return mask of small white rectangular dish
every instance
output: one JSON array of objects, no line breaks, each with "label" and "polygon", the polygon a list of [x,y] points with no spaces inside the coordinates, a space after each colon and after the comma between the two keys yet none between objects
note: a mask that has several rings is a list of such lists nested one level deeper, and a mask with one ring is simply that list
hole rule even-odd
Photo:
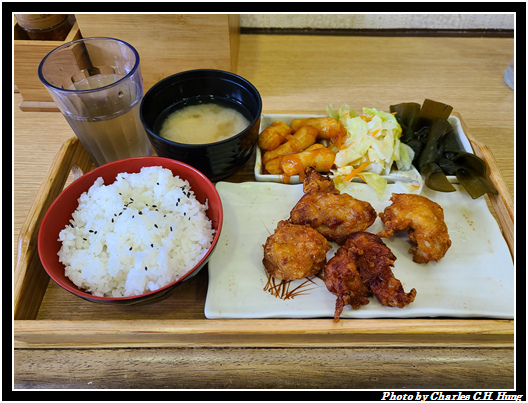
[{"label": "small white rectangular dish", "polygon": [[[263,114],[261,120],[259,132],[260,133],[266,128],[272,125],[273,122],[277,121],[281,121],[289,125],[295,119],[318,117],[323,117],[328,115],[287,114]],[[256,181],[261,182],[269,182],[284,183],[285,181],[282,175],[265,173],[262,164],[262,152],[258,146],[256,148],[256,159],[254,171]],[[448,121],[452,126],[466,152],[473,153],[470,143],[464,132],[460,121],[458,117],[451,115],[448,119]],[[399,179],[398,173],[391,173],[393,174],[383,176],[389,183]],[[298,174],[287,179],[289,184],[296,184],[300,183]],[[456,177],[448,177],[450,182],[457,183]]]},{"label": "small white rectangular dish", "polygon": [[[383,306],[373,297],[368,305],[356,310],[346,306],[340,318],[484,317],[489,318],[513,319],[515,294],[513,261],[509,249],[496,221],[489,210],[485,198],[473,200],[460,185],[455,184],[457,191],[448,193],[436,192],[424,187],[422,194],[442,206],[452,245],[441,261],[424,264],[415,263],[408,251],[410,244],[405,232],[383,240],[397,258],[392,273],[401,281],[406,292],[413,288],[417,290],[416,300],[402,309]],[[333,318],[336,297],[327,290],[323,281],[316,276],[302,294],[289,299],[278,298],[266,290],[268,279],[262,263],[263,245],[269,235],[273,233],[279,220],[287,219],[291,210],[303,194],[302,185],[254,182],[238,183],[218,182],[216,186],[222,200],[224,212],[224,224],[217,248],[208,265],[209,281],[205,309],[206,318]],[[387,185],[387,193],[380,199],[372,188],[363,183],[351,183],[345,191],[358,199],[368,201],[378,213],[391,203],[387,198],[391,193],[402,191],[397,183]],[[367,232],[377,233],[384,227],[379,216]],[[326,258],[333,257],[338,246],[334,244]],[[305,280],[291,281],[291,291]]]}]

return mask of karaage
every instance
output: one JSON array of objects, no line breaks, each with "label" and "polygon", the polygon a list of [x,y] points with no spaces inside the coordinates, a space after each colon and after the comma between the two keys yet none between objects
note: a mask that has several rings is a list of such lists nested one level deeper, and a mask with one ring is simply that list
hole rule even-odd
[{"label": "karaage", "polygon": [[342,246],[337,251],[335,255],[327,263],[324,270],[324,282],[328,290],[337,296],[335,307],[334,321],[338,322],[343,309],[346,305],[350,305],[354,309],[358,309],[362,306],[370,302],[368,298],[373,294],[363,282],[360,276],[357,265],[357,257],[354,252],[350,250],[346,247]]},{"label": "karaage", "polygon": [[282,220],[278,224],[274,233],[267,238],[264,248],[264,253],[263,264],[268,273],[273,277],[282,280],[298,280],[315,274],[324,269],[326,262],[326,253],[332,248],[326,239],[311,227],[307,225],[298,225]]},{"label": "karaage", "polygon": [[308,224],[328,239],[340,244],[344,243],[349,235],[355,232],[363,231],[372,225],[376,218],[376,213],[370,203],[356,199],[345,193],[341,194],[334,186],[330,179],[316,172],[311,168],[307,168],[302,188],[305,193],[290,212],[290,222],[297,224]]},{"label": "karaage", "polygon": [[414,301],[417,291],[413,288],[409,293],[405,293],[401,282],[395,278],[391,268],[396,258],[390,250],[377,235],[366,232],[358,232],[351,235],[344,244],[337,251],[334,257],[330,259],[325,267],[324,276],[324,281],[328,290],[337,296],[333,321],[338,322],[344,306],[349,305],[354,309],[358,309],[362,306],[369,303],[368,297],[374,295],[381,305],[402,308]]},{"label": "karaage", "polygon": [[379,215],[385,226],[383,230],[378,233],[378,236],[387,238],[393,235],[396,230],[407,230],[409,239],[417,245],[416,248],[412,247],[408,251],[413,254],[413,261],[419,263],[427,263],[432,260],[438,261],[445,255],[451,244],[447,227],[445,223],[443,210],[441,206],[424,196],[415,194],[398,194],[394,193],[390,199],[393,202]]},{"label": "karaage", "polygon": [[377,235],[366,232],[359,232],[351,235],[344,245],[352,256],[355,256],[360,275],[363,282],[372,292],[380,303],[385,306],[393,306],[402,308],[414,301],[417,292],[414,288],[408,293],[405,292],[401,283],[394,275],[391,268],[394,264],[396,258],[391,251]]}]

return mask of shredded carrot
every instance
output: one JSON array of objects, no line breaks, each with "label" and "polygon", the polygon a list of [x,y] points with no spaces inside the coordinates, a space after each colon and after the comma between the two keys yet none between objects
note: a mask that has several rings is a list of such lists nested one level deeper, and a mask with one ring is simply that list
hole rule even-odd
[{"label": "shredded carrot", "polygon": [[353,141],[352,143],[347,146],[348,145],[343,145],[338,148],[341,150],[343,150],[356,143],[356,141]]},{"label": "shredded carrot", "polygon": [[370,161],[368,160],[367,160],[356,169],[354,170],[350,173],[344,178],[344,181],[349,181],[360,172],[370,165]]},{"label": "shredded carrot", "polygon": [[398,113],[396,112],[391,112],[392,115],[396,115]]},{"label": "shredded carrot", "polygon": [[368,122],[373,119],[373,118],[375,115],[368,116],[362,115],[359,117],[366,122]]},{"label": "shredded carrot", "polygon": [[412,187],[417,189],[421,187],[418,185],[411,184],[411,188]]},{"label": "shredded carrot", "polygon": [[379,129],[375,130],[375,131],[371,133],[371,136],[375,136],[380,130],[381,129]]}]

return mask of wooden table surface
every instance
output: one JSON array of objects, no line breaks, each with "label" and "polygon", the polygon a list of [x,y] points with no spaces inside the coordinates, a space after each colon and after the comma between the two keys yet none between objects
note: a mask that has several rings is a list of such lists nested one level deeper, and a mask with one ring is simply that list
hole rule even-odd
[{"label": "wooden table surface", "polygon": [[[514,388],[514,352],[513,339],[503,343],[439,345],[419,342],[415,345],[371,343],[345,345],[228,347],[209,346],[144,348],[128,347],[100,348],[87,346],[75,348],[16,348],[14,356],[14,388],[250,388],[445,389],[490,388]],[[329,36],[241,35],[237,73],[252,82],[262,94],[264,112],[293,111],[303,113],[323,113],[327,104],[338,107],[345,102],[356,110],[366,106],[388,111],[390,104],[411,101],[421,103],[426,97],[449,104],[461,115],[475,138],[490,147],[509,191],[514,195],[514,92],[504,83],[503,73],[514,54],[514,40],[509,38],[362,37]],[[18,237],[29,210],[61,144],[74,135],[60,112],[21,112],[18,107],[22,97],[15,92],[14,97],[13,246],[16,259]],[[70,295],[50,283],[38,319],[54,319],[54,304],[75,304]],[[253,181],[254,156],[230,181]],[[206,286],[193,286],[191,298],[202,298]],[[86,308],[87,319],[102,319],[96,311]],[[69,318],[66,307],[59,318],[67,325]],[[203,312],[195,311],[193,315],[203,318]],[[151,312],[147,309],[142,314],[147,319]]]}]

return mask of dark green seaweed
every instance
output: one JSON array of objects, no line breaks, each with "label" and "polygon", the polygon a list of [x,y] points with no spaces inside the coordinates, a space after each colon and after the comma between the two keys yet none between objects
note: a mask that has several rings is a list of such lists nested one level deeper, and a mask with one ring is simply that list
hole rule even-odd
[{"label": "dark green seaweed", "polygon": [[426,165],[435,162],[441,155],[439,152],[439,143],[443,136],[447,133],[452,130],[452,127],[446,119],[442,118],[437,118],[432,121],[426,143],[425,144],[420,156],[418,164],[418,170],[421,172]]},{"label": "dark green seaweed", "polygon": [[459,139],[454,130],[451,130],[443,136],[441,142],[441,146],[443,153],[448,154],[457,154],[465,151]]},{"label": "dark green seaweed", "polygon": [[446,175],[456,175],[456,172],[459,167],[457,164],[450,159],[443,156],[439,156],[441,157],[437,158],[436,163]]},{"label": "dark green seaweed", "polygon": [[428,99],[425,99],[423,103],[421,108],[420,113],[415,129],[417,130],[424,126],[430,125],[435,119],[443,119],[447,120],[451,113],[453,108],[449,105],[439,102]]},{"label": "dark green seaweed", "polygon": [[484,176],[480,175],[474,170],[468,167],[460,167],[456,172],[456,176],[460,183],[465,189],[472,198],[475,199],[480,197],[486,193],[498,194],[497,190]]},{"label": "dark green seaweed", "polygon": [[487,173],[487,166],[484,160],[473,154],[465,152],[462,152],[454,157],[453,161],[458,167],[456,174],[458,180],[474,200],[486,193],[498,194],[498,192],[494,185],[486,179]]},{"label": "dark green seaweed", "polygon": [[408,103],[402,103],[395,105],[390,105],[390,112],[394,114],[400,125],[402,129],[402,135],[400,139],[403,143],[407,143],[412,141],[416,139],[415,128],[417,122],[420,115],[420,111],[421,107],[419,103],[410,102]]},{"label": "dark green seaweed", "polygon": [[423,173],[425,177],[425,183],[427,187],[434,190],[444,192],[451,192],[457,189],[450,183],[445,174],[439,166],[435,163],[430,163],[423,167]]},{"label": "dark green seaweed", "polygon": [[411,102],[391,105],[390,110],[395,116],[402,129],[401,141],[409,146],[414,152],[413,164],[425,178],[425,184],[430,188],[437,191],[450,192],[456,190],[445,175],[456,175],[459,182],[473,198],[477,198],[486,193],[498,194],[495,186],[486,179],[487,169],[485,161],[470,153],[466,152],[448,120],[453,108],[449,105],[429,99],[425,99],[422,105]]},{"label": "dark green seaweed", "polygon": [[486,162],[477,156],[473,154],[465,152],[461,152],[453,158],[453,162],[460,166],[464,166],[470,168],[475,171],[476,174],[483,176],[487,176],[487,167]]}]

